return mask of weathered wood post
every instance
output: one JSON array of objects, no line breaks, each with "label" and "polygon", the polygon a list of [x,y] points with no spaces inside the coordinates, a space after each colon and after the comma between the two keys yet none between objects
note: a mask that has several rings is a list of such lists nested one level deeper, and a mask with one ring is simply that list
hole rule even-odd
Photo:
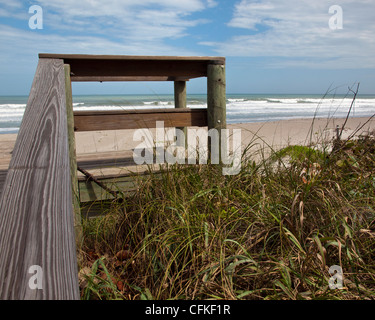
[{"label": "weathered wood post", "polygon": [[[221,155],[225,152],[227,147],[225,143],[222,144],[222,140],[221,129],[226,129],[226,93],[225,70],[225,65],[222,61],[214,62],[210,63],[207,67],[207,112],[208,130],[212,129],[216,129],[218,132],[219,139],[217,148],[214,147],[212,150],[210,141],[208,145],[211,152],[211,159],[219,159],[221,164]],[[223,146],[225,150],[221,150]]]},{"label": "weathered wood post", "polygon": [[70,165],[70,169],[72,188],[73,205],[74,219],[74,223],[76,238],[77,245],[81,245],[83,236],[81,219],[79,187],[78,183],[77,170],[76,151],[75,144],[74,121],[73,105],[72,96],[71,80],[70,75],[70,65],[64,63],[65,81],[66,107],[67,113],[68,138],[69,150]]},{"label": "weathered wood post", "polygon": [[[175,108],[185,108],[187,107],[186,94],[186,81],[174,81],[174,90]],[[187,128],[185,127],[178,127],[176,131],[176,135],[178,143],[179,142],[184,141],[186,147],[187,137]],[[183,136],[181,136],[181,131],[179,130],[182,130],[183,134]]]}]

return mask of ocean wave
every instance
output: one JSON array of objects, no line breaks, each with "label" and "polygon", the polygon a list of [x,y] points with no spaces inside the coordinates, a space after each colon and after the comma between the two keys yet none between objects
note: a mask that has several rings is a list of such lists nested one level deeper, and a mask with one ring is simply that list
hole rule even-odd
[{"label": "ocean wave", "polygon": [[158,101],[144,101],[143,104],[146,105],[157,105]]},{"label": "ocean wave", "polygon": [[19,129],[18,127],[2,128],[0,126],[0,134],[7,134],[18,133]]},{"label": "ocean wave", "polygon": [[[227,94],[226,105],[228,123],[251,122],[290,119],[305,117],[325,117],[330,116],[345,117],[352,103],[352,97],[339,96],[329,97],[320,97],[317,95],[279,95],[261,95],[257,96],[251,95],[233,95]],[[173,95],[168,95],[160,97],[144,95],[146,96],[114,97],[116,96],[93,96],[81,97],[73,103],[73,107],[74,111],[110,110],[125,110],[154,109],[174,108],[174,100]],[[13,101],[7,98],[1,101],[0,106],[0,133],[11,132],[17,129],[22,119],[26,107],[26,103],[19,103],[27,100],[20,100],[16,98]],[[375,95],[369,98],[365,97],[357,97],[353,106],[351,113],[352,116],[372,116],[375,112]],[[192,109],[197,108],[207,108],[207,100],[205,95],[187,95],[187,107]]]},{"label": "ocean wave", "polygon": [[231,103],[239,102],[243,102],[248,100],[244,98],[228,98],[227,101]]},{"label": "ocean wave", "polygon": [[310,100],[310,101],[306,99],[300,99],[302,100],[297,100],[298,105],[299,104],[303,103],[301,104],[312,104],[316,102],[314,102]]},{"label": "ocean wave", "polygon": [[0,108],[1,110],[6,109],[25,109],[26,105],[27,104],[0,104]]}]

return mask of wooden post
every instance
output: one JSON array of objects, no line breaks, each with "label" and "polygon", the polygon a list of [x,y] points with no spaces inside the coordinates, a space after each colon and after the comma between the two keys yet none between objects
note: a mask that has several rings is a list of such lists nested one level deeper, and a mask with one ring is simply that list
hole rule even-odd
[{"label": "wooden post", "polygon": [[[174,84],[174,90],[175,108],[186,108],[187,103],[186,102],[186,81],[175,81]],[[186,148],[187,134],[187,128],[185,127],[177,127],[179,128],[175,128],[183,131],[184,137],[180,137],[180,132],[176,130],[177,141],[185,141],[185,146]]]},{"label": "wooden post", "polygon": [[72,188],[73,207],[74,217],[74,224],[76,235],[76,241],[79,246],[82,244],[83,236],[81,220],[80,205],[79,184],[78,186],[77,170],[76,151],[75,144],[74,121],[73,105],[72,96],[72,92],[70,74],[70,65],[64,63],[65,81],[66,107],[67,111],[68,140],[69,147],[70,169]]},{"label": "wooden post", "polygon": [[[222,146],[221,139],[221,129],[226,129],[226,93],[225,70],[225,65],[221,64],[208,64],[207,69],[207,114],[208,130],[213,129],[217,129],[218,131],[219,139],[218,148],[214,148],[214,150],[211,150],[211,143],[208,144],[212,159],[221,159],[221,154],[227,150],[221,151]],[[225,143],[224,145],[225,149],[226,147]]]}]

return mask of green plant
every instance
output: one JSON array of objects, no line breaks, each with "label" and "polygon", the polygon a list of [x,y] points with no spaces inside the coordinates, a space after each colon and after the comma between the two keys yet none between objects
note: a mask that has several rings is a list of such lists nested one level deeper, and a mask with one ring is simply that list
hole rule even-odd
[{"label": "green plant", "polygon": [[[98,259],[82,263],[91,266],[87,286],[82,289],[83,298],[116,299],[348,299],[374,299],[375,295],[375,138],[370,136],[348,140],[330,154],[318,146],[290,146],[281,150],[259,151],[265,156],[252,159],[254,153],[244,153],[241,170],[237,175],[223,176],[218,165],[170,165],[167,170],[152,174],[140,182],[139,192],[125,198],[123,202],[109,202],[106,216],[85,220],[85,242],[84,253],[95,252],[98,257],[106,255],[106,260]],[[332,290],[328,288],[329,268],[332,264],[341,266],[344,273],[344,288],[339,290]],[[118,260],[118,252],[125,249],[132,253],[127,258]],[[120,280],[123,284],[121,291],[112,279]],[[281,165],[275,165],[275,161],[281,161]],[[286,163],[287,156],[292,162]]]}]

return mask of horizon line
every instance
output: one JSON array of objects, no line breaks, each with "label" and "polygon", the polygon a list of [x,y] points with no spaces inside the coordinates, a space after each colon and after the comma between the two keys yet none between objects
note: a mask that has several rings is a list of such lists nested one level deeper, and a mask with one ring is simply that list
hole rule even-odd
[{"label": "horizon line", "polygon": [[[104,93],[100,94],[96,93],[81,93],[77,94],[73,94],[73,96],[125,96],[138,95],[151,96],[166,95],[173,96],[175,93]],[[228,93],[227,91],[226,95],[321,95],[323,96],[328,94],[326,93]],[[30,94],[20,94],[6,95],[0,94],[0,97],[26,97]],[[207,95],[207,93],[187,93],[187,96],[192,95]],[[375,93],[360,93],[359,91],[358,95],[375,95]],[[332,93],[328,95],[346,95],[349,93]]]}]

